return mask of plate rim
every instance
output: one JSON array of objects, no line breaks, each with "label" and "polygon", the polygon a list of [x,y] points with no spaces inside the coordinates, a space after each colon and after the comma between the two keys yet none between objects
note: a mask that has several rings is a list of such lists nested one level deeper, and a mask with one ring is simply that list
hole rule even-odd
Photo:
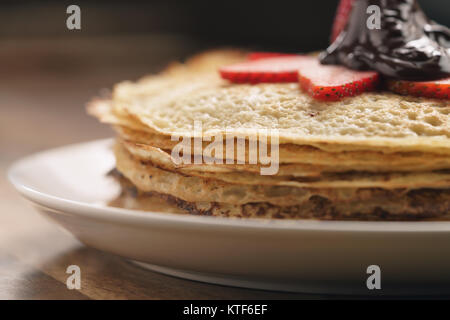
[{"label": "plate rim", "polygon": [[75,149],[89,145],[96,144],[103,148],[113,143],[114,138],[107,138],[71,144],[45,150],[21,158],[13,162],[7,170],[7,178],[16,190],[24,197],[34,203],[57,211],[99,220],[114,221],[120,223],[128,223],[143,225],[174,226],[195,228],[204,227],[212,229],[232,228],[236,230],[249,230],[295,232],[299,231],[322,232],[350,232],[354,233],[363,232],[369,233],[404,232],[408,233],[429,232],[450,232],[450,221],[332,221],[310,220],[273,220],[263,219],[215,217],[194,215],[186,215],[110,207],[98,204],[83,202],[69,199],[42,192],[28,185],[18,177],[17,173],[27,164],[45,156],[53,156],[71,149]]}]

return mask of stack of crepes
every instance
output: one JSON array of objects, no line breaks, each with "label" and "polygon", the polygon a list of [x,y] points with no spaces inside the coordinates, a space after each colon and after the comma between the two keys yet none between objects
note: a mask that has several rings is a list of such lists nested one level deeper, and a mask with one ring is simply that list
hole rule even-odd
[{"label": "stack of crepes", "polygon": [[[118,133],[115,149],[116,167],[125,188],[141,199],[156,197],[183,212],[217,216],[303,219],[410,220],[444,217],[450,210],[450,102],[397,95],[386,92],[367,93],[335,102],[323,102],[314,100],[300,90],[297,83],[252,84],[232,84],[222,79],[217,71],[218,67],[245,59],[243,53],[232,51],[215,51],[196,56],[183,64],[174,64],[161,74],[146,77],[136,82],[123,82],[115,86],[111,98],[93,100],[88,107],[89,113],[106,123],[112,124]],[[248,156],[251,143],[263,129],[269,129],[266,142],[278,141],[277,173],[263,176],[260,169],[268,163],[237,163],[237,152],[222,155],[229,163],[193,162],[181,163],[173,157],[172,149],[183,139],[191,140],[213,136],[215,141],[222,133],[223,145],[231,133],[246,135],[245,149]],[[201,153],[211,143],[203,140],[199,148],[192,147],[189,159]],[[203,131],[194,130],[195,121],[200,121]],[[276,133],[276,140],[269,136]]]}]

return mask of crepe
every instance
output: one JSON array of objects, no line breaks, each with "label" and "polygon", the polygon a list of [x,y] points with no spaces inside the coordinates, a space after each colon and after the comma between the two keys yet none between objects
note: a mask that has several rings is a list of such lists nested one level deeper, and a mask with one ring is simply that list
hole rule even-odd
[{"label": "crepe", "polygon": [[[308,172],[305,167],[304,175],[278,175],[274,176],[260,175],[259,172],[234,172],[231,170],[228,172],[218,172],[213,169],[208,169],[208,166],[219,167],[219,165],[200,165],[188,167],[177,165],[172,158],[170,154],[160,149],[145,145],[125,141],[121,141],[116,148],[116,157],[118,161],[125,157],[141,164],[156,167],[168,171],[210,179],[215,179],[236,184],[261,185],[274,185],[298,187],[327,187],[331,188],[354,187],[362,188],[367,187],[396,188],[450,187],[450,171],[420,172],[399,172],[373,173],[353,171],[349,172],[322,172],[314,171],[314,166]],[[239,169],[240,165],[231,165],[234,167]]]},{"label": "crepe", "polygon": [[113,171],[112,175],[122,184],[122,194],[111,202],[110,205],[124,207],[132,209],[176,213],[186,213],[201,215],[235,218],[297,219],[344,220],[407,220],[434,219],[438,218],[447,219],[445,212],[450,212],[450,190],[437,189],[401,190],[361,189],[355,194],[359,194],[358,200],[354,201],[335,202],[316,194],[293,205],[278,205],[267,202],[254,202],[242,204],[234,204],[221,202],[201,201],[187,201],[170,194],[151,191],[143,191],[138,188],[118,171]]},{"label": "crepe", "polygon": [[[187,213],[229,217],[346,219],[413,220],[446,216],[450,209],[450,129],[449,124],[450,104],[446,101],[400,96],[389,93],[368,93],[334,102],[321,102],[312,99],[301,91],[296,84],[232,84],[221,79],[217,71],[218,66],[242,60],[245,56],[237,51],[217,51],[195,57],[184,64],[174,64],[161,74],[144,78],[136,82],[124,82],[116,85],[110,98],[93,100],[88,107],[88,112],[103,122],[112,125],[119,136],[115,148],[116,165],[124,191],[131,190],[135,197],[124,202],[133,207],[135,202],[154,203],[153,199]],[[266,154],[272,157],[270,166],[276,167],[276,171],[267,175],[261,172],[270,165],[261,162],[260,148],[269,147]],[[212,141],[222,147],[207,155]],[[178,148],[180,141],[187,142],[189,146],[180,153]],[[251,155],[259,155],[258,162],[251,162]],[[202,122],[199,131],[196,122]],[[226,148],[233,141],[231,149]]]},{"label": "crepe", "polygon": [[[328,151],[380,149],[384,152],[405,151],[424,151],[450,155],[450,133],[449,120],[450,106],[449,102],[422,98],[400,96],[385,92],[366,93],[334,102],[323,102],[315,100],[300,90],[295,83],[282,83],[249,85],[245,84],[233,85],[222,79],[216,71],[208,72],[199,71],[198,65],[187,64],[182,67],[172,69],[171,73],[143,79],[135,83],[125,81],[115,86],[112,98],[114,111],[120,115],[125,115],[138,121],[154,132],[166,135],[195,136],[193,129],[194,121],[203,121],[203,136],[223,134],[228,130],[235,134],[254,135],[257,129],[278,129],[280,143],[289,143],[318,146]],[[205,64],[211,65],[205,55]]]},{"label": "crepe", "polygon": [[[334,150],[331,152],[327,152],[316,146],[308,145],[298,145],[290,143],[279,145],[279,152],[280,164],[290,164],[294,163],[305,164],[308,166],[297,166],[301,169],[312,170],[312,165],[319,166],[319,171],[345,171],[349,170],[368,171],[421,171],[445,169],[450,167],[450,157],[446,154],[419,152],[384,152],[384,150],[356,150],[341,152]],[[165,150],[171,150],[179,141],[172,141],[170,137],[153,132],[141,124],[126,117],[121,119],[113,113],[113,109],[110,101],[106,100],[95,100],[89,106],[89,112],[105,123],[112,124],[120,136],[124,137],[126,140],[156,147]],[[240,167],[243,170],[247,169],[244,165]],[[209,142],[203,142],[204,148]],[[279,171],[283,171],[283,166],[281,166]],[[253,167],[254,170],[260,170],[257,168]],[[193,149],[191,154],[195,154]],[[391,164],[386,167],[386,163]],[[292,164],[288,167],[293,168]],[[237,155],[236,151],[233,155]]]}]

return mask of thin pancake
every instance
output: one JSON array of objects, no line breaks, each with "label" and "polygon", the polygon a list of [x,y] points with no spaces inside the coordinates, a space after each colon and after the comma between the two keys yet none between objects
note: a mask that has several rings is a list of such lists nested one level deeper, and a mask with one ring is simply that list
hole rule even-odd
[{"label": "thin pancake", "polygon": [[202,136],[209,136],[229,132],[254,136],[257,129],[264,128],[278,129],[280,142],[304,145],[311,145],[328,150],[383,150],[383,152],[414,151],[450,154],[450,129],[449,125],[450,103],[426,98],[404,97],[389,93],[368,93],[336,102],[321,102],[313,99],[299,89],[297,84],[231,84],[221,79],[216,70],[212,67],[216,62],[217,66],[228,63],[228,59],[217,57],[212,62],[204,55],[204,63],[211,67],[212,71],[200,70],[202,58],[197,59],[197,65],[186,64],[172,69],[170,73],[143,79],[137,82],[124,82],[115,86],[112,97],[114,111],[117,115],[130,117],[156,132],[163,135],[196,136],[192,129],[194,121],[201,120],[203,125]]},{"label": "thin pancake", "polygon": [[201,201],[210,202],[219,202],[233,204],[242,204],[254,202],[266,202],[276,205],[295,205],[303,203],[313,196],[319,196],[325,198],[334,203],[349,202],[379,201],[379,196],[388,193],[400,196],[408,190],[404,188],[388,190],[377,188],[305,188],[286,186],[254,185],[245,185],[229,183],[215,179],[208,179],[186,175],[162,169],[148,163],[144,163],[136,159],[117,143],[115,148],[116,162],[117,169],[141,191],[148,192],[152,191],[165,194],[169,194],[186,201],[195,202]]},{"label": "thin pancake", "polygon": [[[302,164],[308,166],[298,166],[299,170],[298,175],[304,175],[302,169],[310,170],[312,165],[317,167],[316,171],[346,171],[350,170],[375,172],[380,171],[425,171],[445,169],[450,168],[450,157],[446,155],[418,152],[406,152],[386,153],[379,151],[358,151],[336,152],[327,152],[312,146],[289,144],[281,144],[279,147],[280,171],[283,171],[283,164]],[[99,100],[90,104],[88,109],[91,114],[97,117],[102,121],[107,123],[114,124],[118,134],[127,140],[156,147],[166,150],[171,150],[179,141],[172,141],[170,137],[150,132],[146,130],[141,130],[142,126],[126,118],[119,118],[111,112],[110,104],[106,101]],[[203,142],[203,149],[207,146],[209,142]],[[244,166],[239,168],[243,170],[247,170]],[[248,157],[248,150],[246,150],[246,157]],[[289,169],[295,170],[292,165]],[[259,167],[254,169],[259,171]],[[209,166],[210,169],[215,166]],[[389,166],[385,165],[389,162]]]},{"label": "thin pancake", "polygon": [[[371,151],[326,152],[311,146],[307,146],[290,144],[279,145],[279,164],[300,164],[317,166],[320,171],[346,171],[350,170],[363,171],[424,171],[444,169],[450,168],[450,157],[446,155],[441,155],[418,152],[387,153]],[[127,140],[160,148],[166,150],[171,150],[178,142],[162,136],[140,131],[135,131],[122,126],[116,128],[119,134]],[[191,143],[191,154],[195,154],[193,147],[194,143]],[[246,160],[248,157],[248,147],[246,147],[245,154]],[[206,148],[209,142],[205,142],[202,148]],[[224,145],[223,150],[227,150]],[[237,155],[236,151],[233,155]],[[389,162],[389,166],[385,165]]]},{"label": "thin pancake", "polygon": [[291,206],[279,206],[264,202],[240,205],[212,202],[189,202],[171,195],[154,192],[139,192],[131,182],[116,171],[113,175],[121,182],[123,192],[118,198],[113,200],[110,205],[139,210],[178,213],[186,213],[200,215],[239,218],[297,219],[344,220],[416,220],[446,218],[450,208],[450,190],[433,190],[421,189],[399,194],[385,194],[383,200],[376,203],[367,202],[334,204],[322,197],[314,196],[302,204]]},{"label": "thin pancake", "polygon": [[[234,184],[251,185],[266,185],[314,188],[385,188],[389,189],[404,188],[443,188],[450,187],[450,172],[393,173],[394,172],[385,173],[351,172],[315,174],[300,176],[283,176],[279,175],[275,176],[260,175],[259,173],[237,172],[222,173],[197,170],[188,170],[184,167],[176,165],[169,154],[160,149],[149,146],[125,141],[120,142],[134,158],[144,164],[173,172],[208,179],[214,179]],[[199,169],[207,167],[205,165],[201,165]]]}]

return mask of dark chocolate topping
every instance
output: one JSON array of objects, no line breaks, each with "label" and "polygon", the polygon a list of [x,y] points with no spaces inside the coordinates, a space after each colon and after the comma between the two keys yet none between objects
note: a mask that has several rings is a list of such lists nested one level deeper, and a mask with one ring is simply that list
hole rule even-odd
[{"label": "dark chocolate topping", "polygon": [[[321,53],[320,59],[323,64],[342,64],[352,69],[365,70],[375,70],[386,76],[406,80],[428,80],[444,78],[450,76],[450,29],[427,18],[421,9],[416,0],[356,0],[346,27],[326,51]],[[370,5],[377,5],[380,9],[380,29],[369,29],[366,23],[370,15],[366,11]]]}]

